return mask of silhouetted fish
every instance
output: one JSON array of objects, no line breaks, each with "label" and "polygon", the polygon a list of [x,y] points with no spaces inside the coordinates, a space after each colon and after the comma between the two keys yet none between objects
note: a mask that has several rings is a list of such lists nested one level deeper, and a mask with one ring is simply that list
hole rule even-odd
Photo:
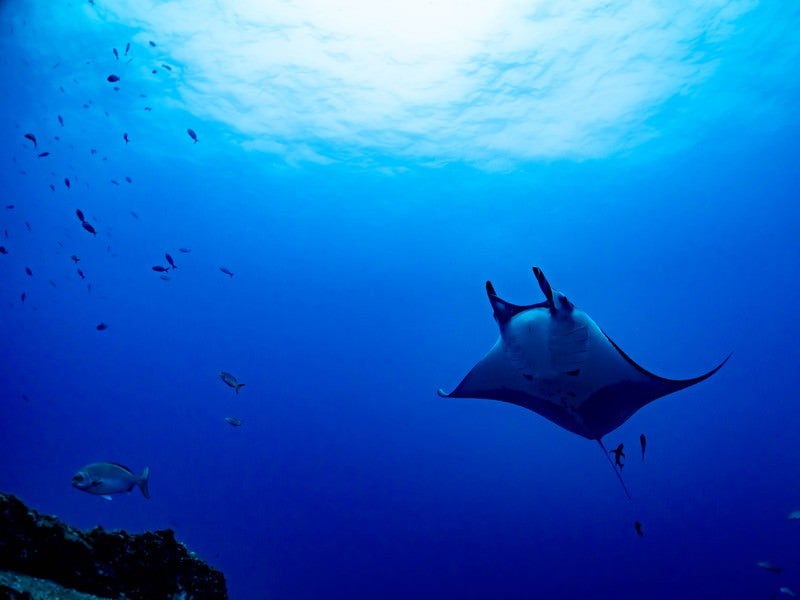
[{"label": "silhouetted fish", "polygon": [[176,266],[172,257],[169,253],[165,253],[165,257],[167,261],[173,269],[177,269],[177,266]]},{"label": "silhouetted fish", "polygon": [[0,246],[0,254],[7,255],[5,254],[9,254],[8,253],[7,249],[3,246]]},{"label": "silhouetted fish", "polygon": [[123,138],[126,144],[130,141],[129,140],[128,134],[126,131],[123,135]]},{"label": "silhouetted fish", "polygon": [[195,131],[191,128],[187,128],[187,132],[190,137],[190,138],[194,140],[194,143],[197,143],[199,141]]},{"label": "silhouetted fish", "polygon": [[113,74],[111,74],[107,77],[107,81],[110,82],[115,83],[113,82],[118,82],[120,79],[117,75]]},{"label": "silhouetted fish", "polygon": [[152,111],[152,107],[148,106],[144,107],[144,110],[148,112],[151,112]]},{"label": "silhouetted fish", "polygon": [[166,64],[162,64],[161,66],[165,69],[169,71],[172,71],[172,67],[170,65]]},{"label": "silhouetted fish", "polygon": [[119,183],[117,180],[113,179],[112,178],[110,182],[114,185],[117,185],[118,187]]},{"label": "silhouetted fish", "polygon": [[55,185],[53,184],[49,184],[49,187],[54,193],[55,189]]},{"label": "silhouetted fish", "polygon": [[81,222],[84,222],[85,220],[84,214],[83,213],[81,209],[76,209],[76,215]]},{"label": "silhouetted fish", "polygon": [[112,48],[113,53],[115,57],[115,60],[117,60],[119,59],[119,55],[117,50],[116,48]]},{"label": "silhouetted fish", "polygon": [[131,182],[132,184],[132,180],[131,177],[127,176],[125,178],[126,182],[130,184]]},{"label": "silhouetted fish", "polygon": [[32,227],[30,223],[27,221],[25,221],[25,225],[28,230],[28,231],[32,231]]},{"label": "silhouetted fish", "polygon": [[4,207],[8,210],[10,210],[15,208],[15,205],[13,204],[9,204]]},{"label": "silhouetted fish", "polygon": [[639,536],[643,536],[644,534],[643,533],[642,526],[641,522],[637,520],[635,523],[635,528],[636,532]]},{"label": "silhouetted fish", "polygon": [[32,270],[28,267],[26,265],[25,270],[25,271],[28,276],[32,276]]},{"label": "silhouetted fish", "polygon": [[133,211],[129,211],[129,214],[134,218],[138,220],[139,219],[139,215],[135,212]]},{"label": "silhouetted fish", "polygon": [[67,178],[65,178],[64,181],[65,186],[69,189],[71,188],[70,180]]},{"label": "silhouetted fish", "polygon": [[127,43],[126,46],[124,53],[125,56],[127,56],[130,49],[130,43]]},{"label": "silhouetted fish", "polygon": [[149,41],[149,45],[152,47],[156,47],[156,43],[152,41]]},{"label": "silhouetted fish", "polygon": [[85,230],[94,235],[96,235],[96,231],[94,227],[89,223],[85,221],[83,223],[82,221],[82,226]]},{"label": "silhouetted fish", "polygon": [[165,267],[158,265],[150,267],[152,270],[157,272],[164,273],[168,272],[169,271],[169,267]]},{"label": "silhouetted fish", "polygon": [[234,275],[230,270],[225,267],[220,267],[220,271],[230,276],[231,277],[235,276]]},{"label": "silhouetted fish", "polygon": [[20,296],[20,299],[22,303],[24,303],[26,299],[26,293],[24,292],[22,292]]},{"label": "silhouetted fish", "polygon": [[50,155],[50,153],[49,151],[45,151],[45,152],[40,153],[37,155],[39,158],[46,157]]},{"label": "silhouetted fish", "polygon": [[77,273],[83,281],[84,279],[85,281],[85,276],[82,270],[81,269],[77,269]]},{"label": "silhouetted fish", "polygon": [[234,388],[237,395],[240,388],[246,385],[237,381],[236,377],[229,373],[224,371],[220,371],[220,377],[223,382],[230,387]]},{"label": "silhouetted fish", "polygon": [[31,133],[27,133],[23,135],[25,136],[24,137],[29,140],[34,144],[34,148],[38,148],[37,140],[35,135]]},{"label": "silhouetted fish", "polygon": [[57,118],[60,125],[63,126],[64,124],[64,123],[63,119],[61,115],[57,115]]},{"label": "silhouetted fish", "polygon": [[177,250],[182,253],[189,253],[191,250],[188,248],[182,247]]},{"label": "silhouetted fish", "polygon": [[49,285],[50,285],[54,288],[58,287],[57,286],[55,282],[51,279],[49,280],[48,281]]},{"label": "silhouetted fish", "polygon": [[80,263],[80,258],[76,255],[72,255],[71,258],[72,260],[76,265],[79,261]]},{"label": "silhouetted fish", "polygon": [[165,274],[161,274],[163,275],[160,275],[160,279],[164,281],[168,281],[171,280],[171,277]]}]

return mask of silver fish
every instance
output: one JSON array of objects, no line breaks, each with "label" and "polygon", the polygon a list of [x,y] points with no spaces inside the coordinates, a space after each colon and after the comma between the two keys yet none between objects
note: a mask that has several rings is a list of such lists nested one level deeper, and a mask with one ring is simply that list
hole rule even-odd
[{"label": "silver fish", "polygon": [[240,427],[241,425],[241,420],[236,417],[230,416],[226,417],[225,416],[225,421],[231,425],[232,426],[236,427]]},{"label": "silver fish", "polygon": [[137,476],[127,467],[116,463],[106,462],[88,464],[72,476],[72,484],[75,488],[88,493],[102,496],[110,500],[110,494],[130,492],[134,487],[138,486],[145,498],[150,498],[148,486],[149,478],[149,467],[145,467],[141,474]]},{"label": "silver fish", "polygon": [[221,370],[220,375],[221,380],[227,385],[235,389],[235,392],[238,394],[240,388],[246,384],[237,382],[236,377],[229,373]]}]

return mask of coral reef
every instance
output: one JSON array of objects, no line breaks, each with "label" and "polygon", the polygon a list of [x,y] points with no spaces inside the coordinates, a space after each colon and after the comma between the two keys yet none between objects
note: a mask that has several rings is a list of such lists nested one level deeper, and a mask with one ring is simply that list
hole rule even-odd
[{"label": "coral reef", "polygon": [[[175,540],[173,531],[169,530],[132,534],[117,530],[107,532],[100,526],[85,532],[63,523],[55,517],[38,514],[14,496],[0,492],[0,569],[50,581],[66,588],[104,598],[125,598],[129,600],[191,599],[200,600],[227,599],[224,575],[207,565]],[[4,579],[0,585],[0,598],[42,598],[51,596],[33,595]],[[30,578],[16,578],[20,581]]]}]

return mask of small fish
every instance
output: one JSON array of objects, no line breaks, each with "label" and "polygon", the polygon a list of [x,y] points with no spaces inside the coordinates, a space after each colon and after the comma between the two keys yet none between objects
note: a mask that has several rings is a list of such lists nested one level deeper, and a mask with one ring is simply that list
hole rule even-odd
[{"label": "small fish", "polygon": [[104,496],[110,498],[109,494],[130,492],[133,488],[138,486],[146,499],[150,497],[148,488],[149,476],[149,467],[145,467],[141,474],[137,476],[129,468],[117,463],[101,462],[84,466],[72,478],[72,485],[77,489],[95,495]]},{"label": "small fish", "polygon": [[159,266],[161,265],[155,265],[157,266],[152,266],[151,269],[156,272],[163,273],[165,273],[169,271],[169,267]]},{"label": "small fish", "polygon": [[40,158],[49,156],[50,154],[49,150],[44,152],[40,153],[36,156]]},{"label": "small fish", "polygon": [[152,47],[156,47],[156,43],[152,41],[149,41],[149,45]]},{"label": "small fish", "polygon": [[646,442],[646,438],[645,434],[641,433],[640,436],[641,456],[643,461],[645,457]]},{"label": "small fish", "polygon": [[161,274],[163,275],[160,275],[160,279],[164,281],[170,281],[171,279],[171,277],[165,274]]},{"label": "small fish", "polygon": [[79,261],[80,263],[80,258],[76,255],[72,254],[70,258],[76,265]]},{"label": "small fish", "polygon": [[111,183],[118,186],[119,184],[119,182],[117,180],[113,179],[111,179]]},{"label": "small fish", "polygon": [[112,51],[115,57],[115,60],[118,60],[119,58],[119,54],[116,48],[112,48]]},{"label": "small fish", "polygon": [[34,148],[38,148],[37,140],[35,135],[31,133],[28,133],[24,134],[24,137],[29,140],[34,144]]},{"label": "small fish", "polygon": [[236,417],[230,416],[224,418],[224,420],[232,426],[236,427],[240,427],[241,425],[241,420]]},{"label": "small fish", "polygon": [[82,221],[82,226],[85,230],[94,235],[96,235],[96,231],[94,227],[89,223],[85,221],[83,223]]},{"label": "small fish", "polygon": [[107,77],[107,81],[113,83],[120,81],[120,79],[117,75],[113,74],[111,74]]},{"label": "small fish", "polygon": [[640,521],[636,520],[635,523],[635,531],[641,538],[643,535],[642,525]]},{"label": "small fish", "polygon": [[193,141],[194,139],[194,143],[198,143],[198,138],[196,133],[193,129],[189,128],[187,130],[188,135]]},{"label": "small fish", "polygon": [[169,71],[172,71],[172,67],[170,65],[166,64],[162,64],[161,67]]},{"label": "small fish", "polygon": [[150,72],[153,74],[157,74],[157,70],[155,69],[154,69]]},{"label": "small fish", "polygon": [[780,574],[784,568],[774,565],[768,561],[761,561],[756,563],[758,567],[776,574]]},{"label": "small fish", "polygon": [[15,205],[13,204],[9,204],[4,207],[8,210],[10,210],[15,208]]},{"label": "small fish", "polygon": [[51,287],[56,288],[57,286],[55,282],[51,279],[49,280],[48,281],[49,285],[51,285]]},{"label": "small fish", "polygon": [[139,219],[139,215],[135,212],[133,211],[129,211],[129,214],[134,218],[138,220]]},{"label": "small fish", "polygon": [[3,246],[0,246],[0,254],[7,255],[5,254],[9,254],[8,253],[7,249]]},{"label": "small fish", "polygon": [[126,131],[123,135],[123,138],[126,144],[129,143],[129,139],[128,134]]},{"label": "small fish", "polygon": [[20,395],[25,402],[29,402],[30,401],[29,397],[25,394]]},{"label": "small fish", "polygon": [[779,587],[779,592],[789,596],[792,597],[796,597],[796,595],[790,588],[786,587],[781,587],[780,589]]},{"label": "small fish", "polygon": [[95,148],[91,148],[90,150],[90,154],[92,155],[96,155],[97,154],[97,150]]},{"label": "small fish", "polygon": [[124,53],[124,56],[127,56],[130,49],[130,44],[129,41],[126,45]]},{"label": "small fish", "polygon": [[26,299],[26,293],[24,292],[22,292],[20,296],[20,299],[22,303],[24,303]]},{"label": "small fish", "polygon": [[150,112],[152,111],[152,107],[148,106],[144,107],[144,109],[146,112]]},{"label": "small fish", "polygon": [[84,214],[83,213],[81,209],[76,209],[76,215],[80,221],[80,222],[84,222],[85,220]]},{"label": "small fish", "polygon": [[177,250],[182,253],[188,253],[192,251],[188,248],[182,247]]},{"label": "small fish", "polygon": [[85,275],[81,269],[79,267],[77,270],[77,274],[79,275],[82,280],[85,280]]},{"label": "small fish", "polygon": [[237,395],[239,393],[239,389],[245,385],[244,383],[239,383],[236,378],[236,377],[229,373],[224,371],[220,371],[220,377],[223,382],[230,387],[234,388]]},{"label": "small fish", "polygon": [[67,178],[65,178],[64,181],[65,186],[69,189],[71,188],[71,184],[69,179]]},{"label": "small fish", "polygon": [[131,177],[127,176],[126,175],[125,179],[127,183],[131,184],[132,182],[132,181]]},{"label": "small fish", "polygon": [[108,327],[108,325],[106,323],[102,322],[96,326],[96,330],[99,331],[103,331],[107,329]]},{"label": "small fish", "polygon": [[30,223],[27,221],[25,221],[25,225],[28,231],[32,231],[32,227]]},{"label": "small fish", "polygon": [[230,276],[231,277],[235,276],[234,275],[230,270],[225,267],[220,267],[220,271]]},{"label": "small fish", "polygon": [[177,266],[176,266],[172,257],[169,253],[166,253],[165,256],[166,259],[173,269],[177,269]]},{"label": "small fish", "polygon": [[28,276],[32,276],[32,270],[28,267],[26,265],[25,270],[25,271]]},{"label": "small fish", "polygon": [[57,118],[59,123],[62,127],[64,126],[64,122],[62,117],[61,115],[57,115]]},{"label": "small fish", "polygon": [[49,187],[54,193],[55,189],[55,185],[53,184],[49,184]]}]

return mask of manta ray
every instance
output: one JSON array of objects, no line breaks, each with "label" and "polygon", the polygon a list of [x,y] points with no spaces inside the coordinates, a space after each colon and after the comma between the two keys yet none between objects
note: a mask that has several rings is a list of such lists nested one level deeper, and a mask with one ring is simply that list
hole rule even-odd
[{"label": "manta ray", "polygon": [[[529,305],[516,305],[499,298],[490,280],[486,282],[486,290],[500,333],[499,338],[484,358],[477,363],[452,392],[437,391],[441,397],[493,399],[517,405],[535,412],[568,431],[598,442],[609,460],[602,438],[623,424],[638,410],[656,399],[689,387],[709,378],[726,363],[730,355],[710,371],[691,379],[670,379],[653,374],[632,359],[583,311],[579,309],[563,294],[552,288],[541,269],[533,266],[533,271],[546,301]],[[629,495],[618,469],[611,463],[625,491]]]}]

